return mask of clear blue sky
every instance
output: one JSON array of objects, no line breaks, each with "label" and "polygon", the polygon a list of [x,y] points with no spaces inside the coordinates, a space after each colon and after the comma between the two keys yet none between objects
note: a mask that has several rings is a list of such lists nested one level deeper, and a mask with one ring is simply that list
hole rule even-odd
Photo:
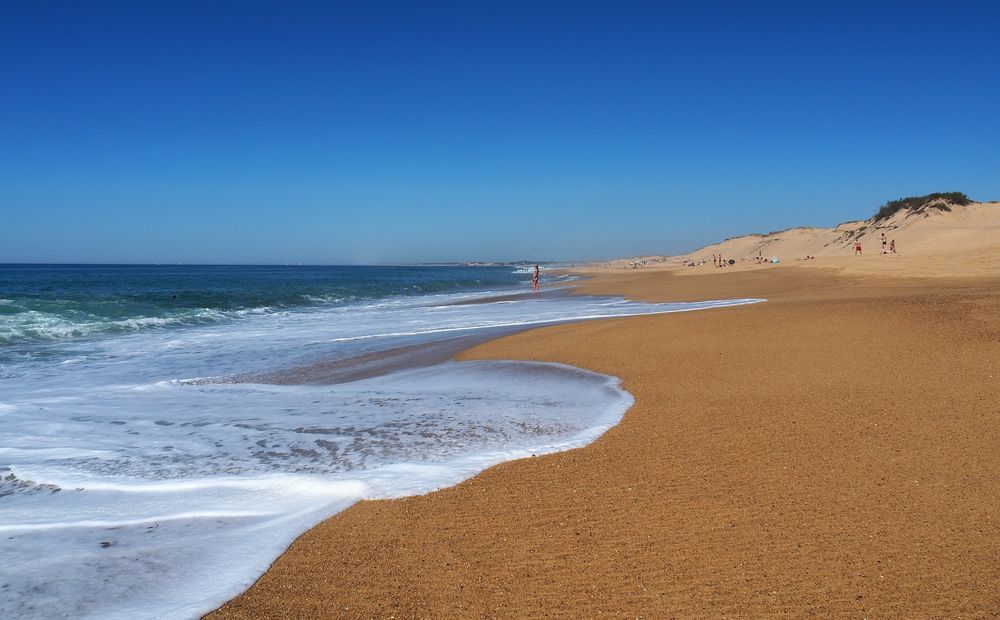
[{"label": "clear blue sky", "polygon": [[1000,199],[1000,2],[650,3],[428,3],[52,2],[0,3],[0,262],[376,263],[488,259],[578,259],[685,251],[726,236],[867,217],[887,199],[936,191],[964,191],[976,200]]}]

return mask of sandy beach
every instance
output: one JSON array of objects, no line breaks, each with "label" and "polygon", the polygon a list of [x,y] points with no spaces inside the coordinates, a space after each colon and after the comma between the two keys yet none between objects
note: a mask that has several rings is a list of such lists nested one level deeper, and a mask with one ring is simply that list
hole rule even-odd
[{"label": "sandy beach", "polygon": [[4,130],[0,175],[0,620],[521,619],[819,618],[1000,619],[1000,100],[999,2],[939,3],[455,3],[414,3],[101,3],[7,2],[0,27]]},{"label": "sandy beach", "polygon": [[978,275],[927,278],[810,265],[694,273],[666,269],[598,273],[579,290],[651,301],[765,297],[767,304],[544,327],[479,345],[461,354],[460,359],[523,359],[561,362],[617,376],[637,400],[620,424],[586,448],[498,465],[455,487],[418,497],[359,503],[301,536],[252,588],[211,615],[215,617],[717,617],[722,616],[989,617],[1000,607],[1000,319],[1000,278]]}]

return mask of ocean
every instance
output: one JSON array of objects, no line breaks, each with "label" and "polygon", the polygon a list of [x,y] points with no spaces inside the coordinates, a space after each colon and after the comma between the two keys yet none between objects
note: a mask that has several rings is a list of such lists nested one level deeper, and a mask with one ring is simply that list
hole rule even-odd
[{"label": "ocean", "polygon": [[[485,339],[538,325],[754,303],[749,299],[647,305],[622,299],[570,295],[554,290],[530,296],[530,273],[510,267],[421,267],[0,265],[0,617],[196,618],[246,589],[301,532],[361,499],[400,497],[452,485],[498,462],[586,445],[619,421],[633,400],[615,378],[557,364],[450,361],[453,351]],[[545,273],[543,284],[570,280]]]}]

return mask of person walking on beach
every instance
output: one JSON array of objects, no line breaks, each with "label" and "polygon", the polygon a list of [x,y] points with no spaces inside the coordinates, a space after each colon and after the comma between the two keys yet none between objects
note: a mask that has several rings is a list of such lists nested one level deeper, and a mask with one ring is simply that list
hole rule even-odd
[{"label": "person walking on beach", "polygon": [[886,237],[884,231],[881,235],[881,239],[882,247],[881,254],[885,255],[886,254],[888,253],[886,246],[887,242]]},{"label": "person walking on beach", "polygon": [[539,293],[539,286],[540,270],[538,265],[534,266],[533,276],[532,293]]},{"label": "person walking on beach", "polygon": [[895,254],[896,252],[894,239],[890,241],[889,250],[890,254]]},{"label": "person walking on beach", "polygon": [[855,255],[859,255],[862,254],[862,246],[860,240],[857,240],[855,246]]}]

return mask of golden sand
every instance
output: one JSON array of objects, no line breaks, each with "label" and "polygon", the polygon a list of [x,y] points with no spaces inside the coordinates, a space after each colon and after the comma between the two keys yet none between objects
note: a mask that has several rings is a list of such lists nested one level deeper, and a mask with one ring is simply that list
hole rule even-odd
[{"label": "golden sand", "polygon": [[618,426],[584,449],[498,465],[455,487],[408,499],[362,502],[304,534],[248,592],[223,606],[213,617],[372,617],[382,618],[533,617],[718,617],[722,616],[989,617],[1000,611],[1000,278],[923,279],[846,275],[839,269],[783,268],[680,277],[669,271],[627,272],[597,277],[585,287],[592,293],[618,293],[650,301],[765,296],[768,304],[545,327],[477,346],[461,357],[546,360],[567,363],[620,377],[637,401]]}]

